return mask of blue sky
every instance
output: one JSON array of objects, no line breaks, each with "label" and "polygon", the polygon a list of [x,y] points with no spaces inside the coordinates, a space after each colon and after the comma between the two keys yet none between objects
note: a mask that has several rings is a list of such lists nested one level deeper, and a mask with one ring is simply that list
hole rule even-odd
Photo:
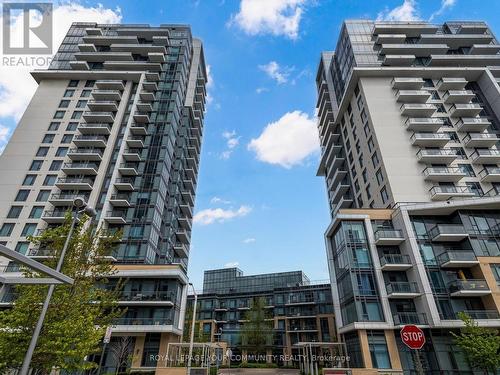
[{"label": "blue sky", "polygon": [[[314,115],[316,98],[314,78],[321,50],[334,49],[342,20],[347,18],[421,19],[434,21],[479,19],[487,21],[494,31],[499,31],[500,2],[492,0],[478,2],[467,0],[419,1],[290,0],[106,1],[61,2],[55,10],[56,44],[72,20],[94,20],[98,22],[148,23],[155,25],[162,23],[183,23],[192,25],[193,34],[203,40],[206,60],[210,68],[209,102],[206,118],[196,205],[196,220],[194,224],[189,275],[196,286],[200,288],[204,270],[236,264],[247,274],[303,269],[312,280],[328,279],[323,234],[329,222],[329,215],[324,180],[315,176],[319,156]],[[0,67],[0,146],[5,143],[35,87],[25,69]]]}]

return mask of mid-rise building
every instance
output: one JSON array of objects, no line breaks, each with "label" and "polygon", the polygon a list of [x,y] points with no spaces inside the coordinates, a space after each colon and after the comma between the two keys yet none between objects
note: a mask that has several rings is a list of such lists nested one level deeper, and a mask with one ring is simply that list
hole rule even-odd
[{"label": "mid-rise building", "polygon": [[325,177],[332,220],[325,234],[336,322],[340,338],[346,345],[354,375],[357,368],[363,368],[363,374],[383,373],[386,369],[415,374],[417,358],[402,342],[399,331],[406,323],[423,327],[427,342],[419,356],[426,373],[472,374],[463,354],[454,345],[450,332],[462,326],[457,313],[466,312],[482,326],[500,328],[500,239],[498,229],[500,217],[498,133],[500,129],[500,46],[489,27],[484,22],[447,22],[439,26],[423,22],[394,22],[359,20],[347,20],[343,24],[335,52],[324,52],[321,56],[317,75],[319,131],[322,153],[318,174]]},{"label": "mid-rise building", "polygon": [[[127,307],[126,315],[113,326],[113,336],[128,335],[133,339],[133,369],[156,368],[151,356],[165,351],[167,342],[179,340],[182,333],[188,281],[187,272],[193,208],[197,179],[204,117],[207,76],[202,43],[191,35],[191,27],[183,25],[104,25],[92,23],[73,23],[48,69],[31,72],[39,86],[0,158],[0,168],[3,177],[0,182],[0,242],[21,253],[41,259],[51,255],[50,249],[33,247],[26,237],[62,223],[75,197],[82,197],[97,211],[96,224],[111,231],[122,230],[123,236],[114,255],[117,271],[111,279],[127,278],[120,304]],[[113,371],[113,356],[106,356],[103,365]],[[6,302],[11,291],[4,285],[0,293]],[[16,266],[10,263],[5,270],[16,271]]]},{"label": "mid-rise building", "polygon": [[[328,342],[335,341],[336,335],[330,286],[328,283],[312,283],[302,271],[285,272],[244,276],[242,271],[237,268],[227,268],[207,271],[204,274],[203,293],[198,295],[197,320],[202,337],[208,341],[225,343],[233,352],[234,358],[238,359],[242,355],[249,354],[242,344],[242,328],[245,323],[246,313],[257,299],[262,299],[273,328],[272,335],[273,341],[267,349],[267,360],[282,364],[299,364],[299,350],[295,344],[303,342]],[[190,294],[188,306],[192,306],[194,296]]]}]

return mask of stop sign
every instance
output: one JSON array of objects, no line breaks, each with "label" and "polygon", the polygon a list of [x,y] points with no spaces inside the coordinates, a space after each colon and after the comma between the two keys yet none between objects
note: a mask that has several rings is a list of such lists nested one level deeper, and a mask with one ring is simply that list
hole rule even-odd
[{"label": "stop sign", "polygon": [[425,342],[425,336],[423,331],[418,327],[414,325],[406,325],[401,329],[400,333],[403,343],[411,349],[420,349],[424,346]]}]

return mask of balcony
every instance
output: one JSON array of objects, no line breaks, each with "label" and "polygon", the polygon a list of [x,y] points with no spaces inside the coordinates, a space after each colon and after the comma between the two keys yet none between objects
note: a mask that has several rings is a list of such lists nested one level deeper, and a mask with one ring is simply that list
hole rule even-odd
[{"label": "balcony", "polygon": [[406,35],[404,34],[395,34],[389,33],[391,34],[383,34],[377,35],[376,40],[376,44],[389,43],[404,43],[406,39]]},{"label": "balcony", "polygon": [[112,330],[113,333],[123,333],[128,334],[136,332],[144,334],[144,332],[154,332],[159,333],[161,332],[174,333],[173,322],[170,318],[151,318],[137,317],[131,318],[124,317],[116,319],[113,323]]},{"label": "balcony", "polygon": [[68,177],[64,178],[58,178],[55,184],[55,186],[62,190],[92,190],[93,185],[94,181],[90,178],[78,177]]},{"label": "balcony", "polygon": [[97,175],[99,168],[99,164],[95,163],[85,162],[73,162],[69,163],[64,163],[61,169],[65,174],[70,175]]},{"label": "balcony", "polygon": [[440,163],[449,164],[454,161],[457,157],[456,151],[449,149],[421,149],[416,154],[418,161],[425,163],[434,163],[438,164]]},{"label": "balcony", "polygon": [[387,229],[380,229],[375,231],[374,235],[375,239],[375,244],[378,246],[385,246],[398,245],[405,241],[404,237],[401,230]]},{"label": "balcony", "polygon": [[422,35],[420,38],[421,43],[443,43],[447,45],[451,49],[457,49],[461,47],[469,47],[475,44],[483,44],[488,45],[493,39],[492,35],[485,34],[446,34],[442,33],[440,34],[436,34]]},{"label": "balcony", "polygon": [[136,104],[138,110],[142,112],[146,112],[148,113],[152,111],[153,110],[152,106],[150,102],[146,102],[140,101]]},{"label": "balcony", "polygon": [[133,133],[131,134],[136,135],[143,136],[148,134],[147,127],[147,125],[145,124],[132,124],[130,127],[130,133]]},{"label": "balcony", "polygon": [[78,193],[52,193],[49,198],[48,200],[52,205],[57,206],[72,206],[73,204],[74,199],[78,197],[82,197],[87,201],[89,197],[88,194]]},{"label": "balcony", "polygon": [[456,54],[448,55],[440,55],[436,54],[431,56],[431,60],[429,66],[433,67],[435,66],[458,67],[484,67],[492,65],[498,65],[500,62],[500,55],[489,55],[491,54],[483,55],[454,55]]},{"label": "balcony", "polygon": [[127,215],[126,211],[118,211],[113,210],[106,212],[104,216],[104,220],[109,224],[122,224],[122,225],[126,224],[127,220]]},{"label": "balcony", "polygon": [[192,210],[190,206],[185,204],[180,204],[179,207],[182,213],[187,217],[192,218],[193,216]]},{"label": "balcony", "polygon": [[440,118],[409,118],[404,122],[408,130],[416,131],[431,132],[435,132],[439,129],[444,125],[444,120]]},{"label": "balcony", "polygon": [[347,176],[347,170],[337,169],[334,174],[332,178],[328,178],[327,180],[328,186],[329,189],[333,189],[336,186]]},{"label": "balcony", "polygon": [[71,61],[69,62],[71,69],[76,70],[90,70],[88,63],[85,61]]},{"label": "balcony", "polygon": [[107,143],[107,139],[105,136],[99,135],[85,135],[79,134],[81,135],[77,135],[73,138],[73,142],[76,146],[81,147],[92,147],[105,148]]},{"label": "balcony", "polygon": [[141,100],[145,102],[151,102],[155,100],[155,94],[151,92],[141,92],[139,95]]},{"label": "balcony", "polygon": [[192,168],[185,168],[184,171],[185,175],[190,179],[194,181],[196,180],[196,173],[194,169]]},{"label": "balcony", "polygon": [[453,167],[429,167],[424,169],[423,173],[425,181],[446,182],[456,182],[460,180],[465,177],[466,177],[466,173],[459,168]]},{"label": "balcony", "polygon": [[124,151],[123,155],[122,155],[124,160],[130,162],[136,162],[141,161],[141,153],[140,149],[129,149]]},{"label": "balcony", "polygon": [[114,181],[114,185],[117,190],[120,191],[133,191],[134,189],[135,178],[131,177],[127,177],[123,178],[118,178]]},{"label": "balcony", "polygon": [[492,123],[486,118],[479,117],[475,117],[469,118],[465,117],[456,122],[456,127],[459,132],[481,132],[487,129]]},{"label": "balcony", "polygon": [[121,100],[121,92],[118,90],[93,90],[91,94],[93,98],[97,101],[117,101]]},{"label": "balcony", "polygon": [[133,115],[134,121],[137,123],[142,124],[146,124],[150,122],[150,119],[148,113],[142,112],[135,112]]},{"label": "balcony", "polygon": [[98,101],[92,100],[94,101],[89,101],[87,104],[88,108],[92,111],[102,111],[115,112],[119,109],[115,101]]},{"label": "balcony", "polygon": [[80,52],[97,52],[97,50],[94,44],[86,43],[81,43],[77,45]]},{"label": "balcony", "polygon": [[465,146],[469,148],[473,148],[480,147],[478,148],[487,147],[491,147],[495,145],[499,140],[496,134],[488,133],[468,133],[462,140]]},{"label": "balcony", "polygon": [[384,56],[383,65],[392,66],[411,66],[414,61],[416,57],[415,55],[411,54],[403,54],[399,55],[386,55]]},{"label": "balcony", "polygon": [[184,187],[190,191],[193,195],[195,192],[195,186],[193,182],[193,180],[189,179],[184,179],[183,182]]},{"label": "balcony", "polygon": [[126,139],[126,141],[128,147],[135,148],[144,148],[144,138],[139,136],[132,136]]},{"label": "balcony", "polygon": [[122,176],[137,176],[138,174],[137,167],[137,163],[130,162],[128,163],[121,163],[118,168],[119,171]]},{"label": "balcony", "polygon": [[156,46],[152,44],[141,43],[137,44],[111,44],[111,51],[129,52],[135,54],[144,56],[148,56],[149,52],[166,54],[166,50],[164,46]]},{"label": "balcony", "polygon": [[145,80],[142,84],[143,89],[147,91],[152,91],[150,92],[156,91],[158,90],[158,86],[156,82],[146,81]]},{"label": "balcony", "polygon": [[334,203],[338,203],[343,195],[348,191],[350,187],[351,186],[346,183],[342,183],[338,184],[335,190],[332,194],[331,197],[332,202]]},{"label": "balcony", "polygon": [[413,146],[436,147],[442,147],[448,143],[451,139],[448,133],[415,133],[411,136],[410,141]]},{"label": "balcony", "polygon": [[456,197],[463,198],[472,197],[476,194],[467,186],[442,185],[440,186],[435,186],[430,189],[431,199],[435,201],[439,201],[448,200]]},{"label": "balcony", "polygon": [[154,71],[161,71],[162,66],[161,63],[148,62],[144,61],[105,61],[103,64],[104,69],[109,70],[135,71],[143,71],[147,70]]},{"label": "balcony", "polygon": [[174,246],[174,251],[178,257],[183,258],[187,258],[189,254],[188,248],[186,244],[182,243],[175,243]]},{"label": "balcony", "polygon": [[402,313],[397,313],[393,315],[394,325],[398,326],[402,326],[412,324],[410,325],[424,326],[429,325],[425,313],[409,312],[400,312]]},{"label": "balcony", "polygon": [[[464,310],[461,312],[463,312],[470,316],[472,319],[477,320],[496,319],[500,319],[500,315],[497,310]],[[460,320],[457,313],[452,316],[446,317],[441,317],[442,320]]]},{"label": "balcony", "polygon": [[397,299],[401,299],[414,298],[420,296],[419,288],[416,282],[405,282],[391,282],[386,285],[386,289],[388,298]]},{"label": "balcony", "polygon": [[45,247],[36,247],[31,249],[30,249],[27,255],[32,258],[37,259],[48,259],[52,258],[56,255],[56,251],[53,249]]},{"label": "balcony", "polygon": [[409,37],[418,37],[422,34],[434,34],[438,31],[438,27],[424,22],[399,22],[377,21],[374,26],[372,33],[375,34],[404,34]]},{"label": "balcony", "polygon": [[436,257],[438,264],[443,268],[465,268],[472,267],[479,264],[475,254],[473,251],[462,250],[458,251],[454,250],[450,250],[440,254]]},{"label": "balcony", "polygon": [[470,279],[468,280],[456,280],[449,283],[448,287],[451,297],[478,297],[492,294],[488,286],[484,279]]},{"label": "balcony", "polygon": [[478,149],[472,153],[469,157],[472,161],[473,163],[482,164],[496,164],[500,162],[500,151],[495,149]]},{"label": "balcony", "polygon": [[430,92],[425,90],[399,90],[397,93],[397,102],[404,103],[424,103],[428,100],[430,96]]},{"label": "balcony", "polygon": [[421,89],[425,81],[421,78],[415,78],[411,77],[413,78],[393,78],[392,82],[391,83],[393,88],[396,89],[413,89],[417,90]]},{"label": "balcony", "polygon": [[445,44],[439,44],[382,44],[380,51],[380,54],[387,55],[413,55],[417,57],[426,57],[433,54],[444,54],[448,51],[449,47]]},{"label": "balcony", "polygon": [[500,168],[498,167],[485,167],[484,169],[480,171],[478,175],[481,179],[481,182],[500,182]]},{"label": "balcony", "polygon": [[111,112],[101,112],[89,111],[85,111],[83,114],[83,118],[84,118],[86,122],[108,123],[113,123],[115,118],[113,113]]},{"label": "balcony", "polygon": [[433,104],[404,104],[400,106],[401,115],[411,117],[429,117],[434,114],[436,110],[436,106]]},{"label": "balcony", "polygon": [[[436,86],[438,90],[442,91],[453,90],[463,90],[467,84],[469,82],[464,78],[446,77],[442,77],[438,82]],[[456,55],[451,55],[454,56]]]},{"label": "balcony", "polygon": [[189,232],[185,229],[178,228],[176,232],[176,236],[180,243],[185,244],[189,244],[189,240],[190,236]]},{"label": "balcony", "polygon": [[398,254],[384,254],[380,259],[381,271],[404,271],[411,268],[412,266],[410,259],[408,255]]},{"label": "balcony", "polygon": [[445,94],[443,98],[444,99],[444,103],[448,104],[457,103],[470,103],[470,102],[475,96],[475,94],[470,90],[448,90]]},{"label": "balcony", "polygon": [[88,134],[92,135],[96,134],[101,135],[109,135],[111,131],[111,128],[109,124],[105,123],[80,123],[78,126],[78,130],[79,130],[81,134]]},{"label": "balcony", "polygon": [[177,299],[175,292],[161,291],[154,291],[146,290],[144,291],[124,291],[120,292],[118,299],[120,305],[135,306],[135,305],[146,306],[169,306],[173,307],[175,302]]},{"label": "balcony", "polygon": [[48,211],[44,211],[41,218],[46,222],[50,224],[60,224],[64,222],[65,220],[66,210],[46,210]]},{"label": "balcony", "polygon": [[96,148],[73,148],[68,151],[67,156],[70,159],[76,161],[101,161],[102,159],[102,152],[100,149]]},{"label": "balcony", "polygon": [[478,115],[482,110],[482,106],[476,103],[472,103],[464,104],[457,103],[452,105],[450,109],[450,113],[452,117],[474,117]]},{"label": "balcony", "polygon": [[494,55],[498,54],[499,51],[500,53],[500,46],[497,44],[475,44],[470,48],[469,53],[469,55]]},{"label": "balcony", "polygon": [[194,204],[194,199],[192,193],[187,190],[183,191],[181,191],[181,194],[185,202],[191,206],[195,205]]},{"label": "balcony", "polygon": [[191,231],[191,221],[189,218],[185,217],[178,217],[178,222],[180,227],[185,229],[189,231]]},{"label": "balcony", "polygon": [[95,84],[98,90],[116,90],[123,91],[125,88],[123,81],[119,80],[97,80]]},{"label": "balcony", "polygon": [[111,196],[109,202],[113,207],[127,207],[127,208],[131,206],[130,201],[130,195],[125,193],[119,193]]}]

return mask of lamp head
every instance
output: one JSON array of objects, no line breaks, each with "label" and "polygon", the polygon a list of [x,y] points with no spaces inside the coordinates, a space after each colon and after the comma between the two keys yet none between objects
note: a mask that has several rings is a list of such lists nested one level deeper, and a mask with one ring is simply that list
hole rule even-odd
[{"label": "lamp head", "polygon": [[73,201],[73,206],[78,209],[81,209],[87,206],[87,204],[84,198],[82,197],[76,197]]}]

